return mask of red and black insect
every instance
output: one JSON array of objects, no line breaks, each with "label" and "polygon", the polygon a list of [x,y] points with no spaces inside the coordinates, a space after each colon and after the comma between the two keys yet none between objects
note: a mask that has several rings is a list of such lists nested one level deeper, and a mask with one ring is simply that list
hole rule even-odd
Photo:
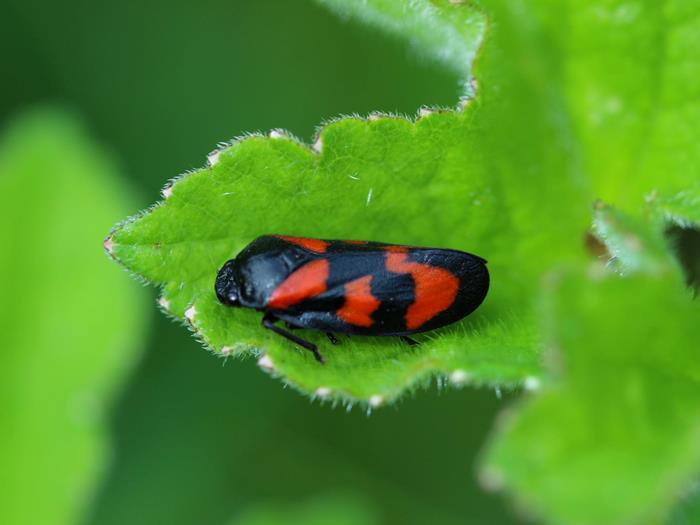
[{"label": "red and black insect", "polygon": [[[361,241],[324,240],[276,235],[266,235],[256,239],[220,269],[214,287],[218,298],[224,305],[253,308],[264,313],[262,323],[264,327],[311,351],[319,362],[324,361],[316,345],[293,334],[289,330],[300,328],[324,331],[332,343],[338,343],[334,333],[379,336],[399,336],[410,344],[416,344],[408,335],[435,329],[458,321],[474,311],[483,302],[489,287],[489,275],[484,258],[451,249],[426,248]],[[288,330],[275,325],[276,320],[285,322]]]}]

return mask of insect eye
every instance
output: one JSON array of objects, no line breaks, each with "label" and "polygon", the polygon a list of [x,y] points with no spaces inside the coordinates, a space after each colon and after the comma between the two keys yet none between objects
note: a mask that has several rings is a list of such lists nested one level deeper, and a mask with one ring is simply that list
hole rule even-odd
[{"label": "insect eye", "polygon": [[236,287],[228,285],[224,290],[217,289],[216,292],[218,300],[223,304],[230,306],[236,306],[240,304],[239,301],[238,291]]},{"label": "insect eye", "polygon": [[223,304],[231,306],[240,306],[239,295],[239,288],[235,278],[234,270],[235,260],[229,260],[218,272],[215,284],[215,290],[218,300]]}]

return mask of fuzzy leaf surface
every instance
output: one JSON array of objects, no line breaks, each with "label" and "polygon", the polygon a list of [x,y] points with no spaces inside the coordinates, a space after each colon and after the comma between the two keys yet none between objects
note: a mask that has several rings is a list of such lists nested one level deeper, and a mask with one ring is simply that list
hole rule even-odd
[{"label": "fuzzy leaf surface", "polygon": [[[492,52],[484,52],[484,68],[494,80],[494,91],[483,90],[463,110],[424,112],[415,120],[386,116],[342,119],[323,126],[313,149],[284,134],[247,137],[214,154],[208,167],[178,179],[166,192],[167,198],[146,213],[119,226],[111,238],[113,256],[138,275],[163,287],[163,305],[172,316],[182,319],[187,311],[193,331],[215,352],[238,355],[264,352],[275,373],[304,391],[347,400],[371,400],[376,404],[397,398],[404,390],[437,374],[451,375],[459,381],[513,386],[540,374],[540,344],[530,302],[544,264],[578,250],[588,211],[587,205],[567,206],[567,202],[585,203],[589,195],[568,165],[565,153],[542,144],[558,143],[561,129],[546,122],[531,127],[516,144],[509,137],[518,130],[507,110],[518,110],[523,121],[538,122],[538,113],[559,110],[543,104],[536,86],[523,90],[520,73],[497,69],[503,46],[497,42]],[[484,305],[464,322],[423,337],[421,346],[409,350],[401,342],[384,338],[351,338],[332,348],[321,334],[303,333],[321,347],[328,363],[321,367],[307,354],[261,328],[259,313],[224,307],[217,300],[212,287],[217,270],[257,236],[271,233],[334,239],[364,239],[395,243],[463,249],[486,257],[495,283]],[[439,24],[456,45],[453,56],[471,60],[483,36],[484,14],[470,7],[443,2],[404,2],[398,14],[394,3],[367,2],[368,9],[394,21],[395,33],[416,36],[430,54],[446,42],[425,31],[418,17],[401,15],[418,7],[435,15],[425,19],[429,28]],[[522,172],[539,171],[549,184],[548,194],[523,179]],[[504,109],[500,92],[517,85],[517,94]],[[562,217],[546,231],[539,227],[548,216]]]}]

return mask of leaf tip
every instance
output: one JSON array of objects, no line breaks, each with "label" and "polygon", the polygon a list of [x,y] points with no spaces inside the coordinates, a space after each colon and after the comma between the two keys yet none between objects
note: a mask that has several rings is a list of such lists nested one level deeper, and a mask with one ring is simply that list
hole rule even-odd
[{"label": "leaf tip", "polygon": [[332,393],[332,389],[328,387],[320,387],[315,390],[314,395],[317,397],[321,398],[325,398],[329,397]]},{"label": "leaf tip", "polygon": [[377,394],[371,396],[368,400],[369,406],[373,408],[377,408],[379,407],[383,404],[385,400],[384,396]]},{"label": "leaf tip", "polygon": [[164,297],[160,297],[158,300],[158,304],[162,310],[163,309],[166,312],[170,311],[169,310],[170,304],[168,300]]},{"label": "leaf tip", "polygon": [[272,360],[267,354],[263,354],[258,360],[257,363],[259,367],[265,370],[271,371],[274,370],[274,364]]},{"label": "leaf tip", "polygon": [[184,314],[186,319],[191,323],[193,324],[196,313],[196,309],[194,305],[194,304],[188,308],[185,312]]},{"label": "leaf tip", "polygon": [[456,369],[450,374],[449,379],[452,384],[456,386],[462,386],[466,384],[471,379],[470,375],[465,370],[461,369]]},{"label": "leaf tip", "polygon": [[170,183],[164,187],[161,191],[161,194],[163,198],[167,200],[172,194],[173,189],[173,185],[174,184]]},{"label": "leaf tip", "polygon": [[114,244],[113,239],[113,234],[110,234],[109,236],[105,238],[103,242],[103,246],[106,252],[111,256],[113,255]]},{"label": "leaf tip", "polygon": [[222,150],[223,149],[219,148],[207,154],[207,163],[209,167],[214,167],[219,161],[219,160]]},{"label": "leaf tip", "polygon": [[318,154],[322,153],[323,144],[322,139],[320,133],[319,135],[312,145],[312,150]]}]

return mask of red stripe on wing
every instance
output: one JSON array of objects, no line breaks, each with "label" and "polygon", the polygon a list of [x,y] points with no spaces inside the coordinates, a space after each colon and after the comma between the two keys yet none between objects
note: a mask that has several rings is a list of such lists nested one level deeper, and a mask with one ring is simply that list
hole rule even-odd
[{"label": "red stripe on wing", "polygon": [[336,311],[336,315],[345,322],[352,325],[366,327],[370,327],[374,322],[371,316],[379,307],[381,303],[372,293],[370,283],[373,276],[369,275],[354,280],[344,285],[344,289],[345,301],[342,307]]},{"label": "red stripe on wing", "polygon": [[268,308],[283,310],[306,299],[319,295],[327,290],[327,281],[329,274],[329,262],[325,259],[318,259],[310,262],[302,266],[287,277],[273,292],[267,304]]},{"label": "red stripe on wing", "polygon": [[328,242],[318,239],[307,238],[288,236],[280,235],[276,235],[276,237],[290,243],[304,248],[310,251],[318,253],[324,253],[328,248],[330,244]]},{"label": "red stripe on wing", "polygon": [[386,268],[390,271],[396,273],[408,273],[413,277],[415,284],[415,299],[406,312],[406,327],[410,330],[418,328],[441,312],[449,308],[453,303],[457,295],[459,287],[459,279],[446,269],[414,262],[408,260],[408,250],[401,247],[393,246],[387,248],[386,259]]}]

